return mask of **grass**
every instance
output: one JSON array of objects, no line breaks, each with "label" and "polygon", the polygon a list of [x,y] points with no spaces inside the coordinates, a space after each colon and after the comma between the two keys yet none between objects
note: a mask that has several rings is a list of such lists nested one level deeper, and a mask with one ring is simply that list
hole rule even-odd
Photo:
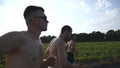
[{"label": "grass", "polygon": [[113,58],[120,57],[120,42],[85,42],[83,43],[77,43],[76,49],[78,53],[77,54],[75,57],[75,58],[80,60],[89,59],[93,59],[100,60],[106,58]]},{"label": "grass", "polygon": [[[81,42],[77,43],[76,48],[77,54],[75,54],[75,59],[81,60],[88,59],[95,59],[100,60],[106,58],[111,58],[120,57],[120,41],[116,42]],[[45,49],[47,48],[48,44],[49,43],[44,43]]]},{"label": "grass", "polygon": [[[76,48],[77,54],[75,54],[75,59],[77,62],[86,63],[97,63],[98,61],[99,64],[103,64],[110,63],[108,64],[113,63],[120,62],[120,41],[116,41],[112,42],[81,42],[77,43]],[[47,48],[48,44],[49,43],[44,43],[45,49]]]},{"label": "grass", "polygon": [[109,64],[120,63],[120,41],[116,42],[81,42],[77,43],[76,50],[77,50],[77,54],[75,56],[75,60],[81,64],[79,65],[83,66],[80,68],[95,68],[95,66],[100,66],[104,64]]}]

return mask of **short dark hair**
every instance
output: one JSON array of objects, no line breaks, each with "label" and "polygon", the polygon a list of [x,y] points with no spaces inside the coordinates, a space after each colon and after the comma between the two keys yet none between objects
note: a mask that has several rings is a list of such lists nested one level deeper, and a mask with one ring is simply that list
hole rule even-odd
[{"label": "short dark hair", "polygon": [[27,19],[30,15],[31,17],[31,14],[35,12],[40,10],[44,12],[44,9],[42,7],[31,5],[30,5],[27,7],[26,8],[24,12],[24,18]]},{"label": "short dark hair", "polygon": [[62,33],[66,31],[72,32],[72,28],[70,26],[66,25],[62,27],[61,32]]}]

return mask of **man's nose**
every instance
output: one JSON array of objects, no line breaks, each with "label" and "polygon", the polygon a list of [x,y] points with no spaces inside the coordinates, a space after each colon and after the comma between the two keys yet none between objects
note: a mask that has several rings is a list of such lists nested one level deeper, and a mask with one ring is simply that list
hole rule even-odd
[{"label": "man's nose", "polygon": [[46,23],[49,23],[48,19],[47,21],[46,19]]}]

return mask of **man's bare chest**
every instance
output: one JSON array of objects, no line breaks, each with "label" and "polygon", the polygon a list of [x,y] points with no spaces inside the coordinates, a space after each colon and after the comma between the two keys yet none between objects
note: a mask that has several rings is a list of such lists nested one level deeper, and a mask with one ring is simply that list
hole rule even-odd
[{"label": "man's bare chest", "polygon": [[38,57],[42,56],[44,51],[43,48],[42,44],[38,43],[40,42],[35,42],[31,41],[33,42],[28,43],[24,46],[20,48],[20,52],[24,54],[25,55],[29,56]]}]

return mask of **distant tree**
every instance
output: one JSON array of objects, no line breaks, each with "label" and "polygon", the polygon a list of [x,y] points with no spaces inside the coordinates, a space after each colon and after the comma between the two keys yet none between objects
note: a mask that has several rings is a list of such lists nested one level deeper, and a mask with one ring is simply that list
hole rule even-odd
[{"label": "distant tree", "polygon": [[109,41],[116,41],[116,32],[113,30],[109,30],[106,34],[106,40]]},{"label": "distant tree", "polygon": [[105,37],[105,34],[100,32],[100,31],[95,32],[97,31],[93,31],[93,32],[89,34],[89,41],[103,41]]},{"label": "distant tree", "polygon": [[79,41],[82,42],[88,41],[88,34],[86,33],[80,33],[79,36]]},{"label": "distant tree", "polygon": [[57,36],[52,36],[48,35],[50,36],[44,36],[40,37],[41,41],[44,43],[49,43],[52,39],[56,37]]},{"label": "distant tree", "polygon": [[79,42],[80,42],[80,38],[79,34],[76,34],[76,41]]},{"label": "distant tree", "polygon": [[[106,33],[103,33],[99,31],[93,31],[93,32],[88,34],[86,33],[82,33],[76,34],[76,41],[79,42],[84,42],[93,41],[91,42],[98,41],[120,41],[120,30],[114,31],[115,30],[110,30]],[[53,36],[47,35],[49,36],[43,36],[39,38],[41,39],[43,43],[47,43],[51,41],[52,39],[56,37],[57,36]]]},{"label": "distant tree", "polygon": [[116,30],[118,31],[115,31],[116,35],[116,41],[120,41],[120,30]]}]

